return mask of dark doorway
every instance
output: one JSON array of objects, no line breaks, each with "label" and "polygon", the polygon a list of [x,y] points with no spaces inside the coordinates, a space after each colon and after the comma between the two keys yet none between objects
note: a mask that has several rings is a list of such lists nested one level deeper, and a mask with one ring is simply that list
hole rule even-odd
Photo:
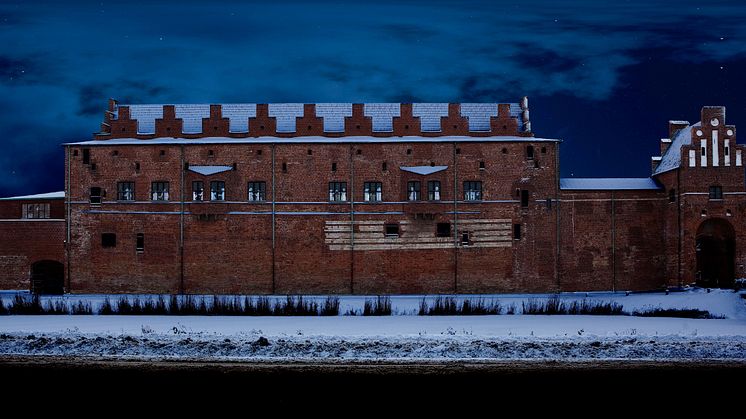
[{"label": "dark doorway", "polygon": [[701,224],[697,232],[696,241],[697,273],[696,271],[697,286],[708,287],[731,288],[734,284],[735,250],[735,234],[732,225],[726,220],[714,218],[706,221]]},{"label": "dark doorway", "polygon": [[64,268],[62,263],[56,261],[44,260],[33,263],[31,270],[31,291],[36,294],[63,294],[64,290]]}]

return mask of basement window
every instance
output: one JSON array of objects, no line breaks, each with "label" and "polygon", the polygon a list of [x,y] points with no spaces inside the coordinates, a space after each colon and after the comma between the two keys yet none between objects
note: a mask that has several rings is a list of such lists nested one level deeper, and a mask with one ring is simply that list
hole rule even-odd
[{"label": "basement window", "polygon": [[116,247],[116,234],[114,233],[104,233],[101,235],[101,239],[102,247],[107,248]]},{"label": "basement window", "polygon": [[386,224],[385,227],[385,237],[399,237],[400,233],[399,232],[399,224]]},{"label": "basement window", "polygon": [[451,235],[451,224],[447,222],[445,223],[438,223],[436,233],[437,237],[450,237]]},{"label": "basement window", "polygon": [[136,252],[144,252],[144,234],[142,233],[137,233],[136,238]]}]

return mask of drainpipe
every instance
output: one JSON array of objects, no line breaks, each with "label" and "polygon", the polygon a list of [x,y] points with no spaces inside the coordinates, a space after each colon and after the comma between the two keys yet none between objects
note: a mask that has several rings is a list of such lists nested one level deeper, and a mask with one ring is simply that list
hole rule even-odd
[{"label": "drainpipe", "polygon": [[457,144],[454,140],[453,145],[453,174],[454,178],[453,197],[453,209],[454,231],[454,293],[458,293],[458,242],[459,238],[458,227],[457,202],[458,190],[457,186],[458,186],[456,148]]},{"label": "drainpipe", "polygon": [[184,185],[185,171],[184,164],[185,166],[184,153],[184,144],[180,144],[180,164],[181,168],[180,173],[180,235],[179,239],[180,267],[180,273],[179,294],[184,294],[185,290],[184,283],[185,279],[184,274],[184,210],[185,190]]},{"label": "drainpipe", "polygon": [[681,170],[680,167],[677,171],[677,180],[676,184],[677,190],[677,255],[677,275],[678,287],[681,288],[683,283],[682,274],[682,262],[681,258],[682,254],[682,204],[681,200],[682,196],[681,192],[680,175]]},{"label": "drainpipe", "polygon": [[66,289],[67,293],[71,293],[71,269],[70,267],[71,253],[71,180],[70,168],[71,162],[70,156],[71,150],[69,144],[66,148],[66,185],[65,189],[66,205],[66,239],[65,246],[66,260],[67,280]]},{"label": "drainpipe", "polygon": [[559,154],[560,148],[558,143],[555,143],[555,166],[556,170],[555,177],[556,217],[556,248],[555,271],[555,275],[557,286],[557,292],[561,292],[560,266],[561,262],[561,229],[560,192],[559,188],[560,176],[560,163]]},{"label": "drainpipe", "polygon": [[351,248],[350,261],[350,293],[354,295],[354,219],[355,221],[354,212],[354,161],[353,156],[354,148],[351,142],[349,149],[350,182],[349,190],[348,190],[350,201],[350,219],[351,223],[350,230]]},{"label": "drainpipe", "polygon": [[611,231],[612,235],[612,250],[611,254],[612,258],[612,291],[616,293],[616,259],[615,254],[616,234],[616,230],[615,226],[616,222],[615,215],[615,194],[612,190],[611,195],[611,221],[612,227]]},{"label": "drainpipe", "polygon": [[272,157],[271,161],[272,177],[272,192],[271,211],[272,233],[271,237],[272,255],[271,284],[271,293],[275,295],[276,289],[276,274],[275,267],[276,261],[275,257],[276,237],[275,229],[276,197],[275,193],[276,189],[275,184],[276,180],[275,169],[275,143],[272,143],[271,148],[271,153]]}]

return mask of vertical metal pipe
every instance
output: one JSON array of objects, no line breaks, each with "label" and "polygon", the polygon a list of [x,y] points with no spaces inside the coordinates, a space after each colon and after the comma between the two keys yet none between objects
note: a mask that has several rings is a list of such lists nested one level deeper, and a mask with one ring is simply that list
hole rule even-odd
[{"label": "vertical metal pipe", "polygon": [[271,213],[271,218],[272,228],[271,227],[272,252],[271,285],[271,293],[275,295],[276,289],[276,276],[275,267],[276,261],[275,250],[276,244],[275,229],[276,197],[276,189],[275,185],[276,181],[275,168],[275,142],[271,146],[271,153],[272,157],[271,161],[272,181],[272,190]]},{"label": "vertical metal pipe", "polygon": [[454,178],[453,187],[453,209],[454,231],[454,293],[458,293],[458,242],[459,238],[458,225],[457,203],[458,195],[458,180],[457,161],[456,152],[457,144],[454,140],[453,145],[453,174]]},{"label": "vertical metal pipe", "polygon": [[180,146],[180,175],[180,227],[179,250],[180,254],[179,258],[180,262],[180,277],[179,294],[185,294],[184,255],[184,211],[185,189],[184,185],[185,171],[184,146],[182,143]]},{"label": "vertical metal pipe", "polygon": [[353,144],[350,144],[349,151],[350,179],[350,185],[348,190],[350,202],[350,237],[351,241],[350,268],[350,293],[354,295],[354,224],[355,220],[354,213],[355,210],[354,205],[354,161],[353,157],[354,153],[354,148]]},{"label": "vertical metal pipe", "polygon": [[66,292],[71,293],[71,223],[71,156],[71,148],[68,144],[66,147],[66,183],[65,187],[66,207],[66,241],[65,243],[66,257],[67,283]]},{"label": "vertical metal pipe", "polygon": [[616,293],[616,254],[615,250],[616,244],[616,234],[615,199],[615,194],[612,190],[611,195],[611,210],[612,242],[612,250],[611,254],[612,260],[612,291]]}]

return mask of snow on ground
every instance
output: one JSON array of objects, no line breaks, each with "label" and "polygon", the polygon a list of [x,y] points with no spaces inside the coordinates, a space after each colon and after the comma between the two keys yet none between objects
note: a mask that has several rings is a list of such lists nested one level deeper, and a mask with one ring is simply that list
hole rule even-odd
[{"label": "snow on ground", "polygon": [[[627,311],[651,307],[674,308],[699,308],[728,318],[706,320],[620,316],[541,316],[519,315],[481,316],[393,316],[373,317],[351,316],[317,317],[127,316],[0,316],[0,355],[42,355],[147,358],[269,360],[425,360],[429,361],[503,359],[721,359],[746,360],[746,301],[731,291],[693,290],[679,293],[623,294],[562,294],[563,299],[589,299],[620,302]],[[423,296],[392,297],[393,308],[402,315],[416,310]],[[520,302],[528,298],[544,298],[548,296],[522,295],[480,296],[486,299],[497,298],[503,305]],[[342,297],[342,310],[361,307],[366,297]],[[84,299],[94,302],[103,300],[104,296],[65,296],[73,301]]]}]

